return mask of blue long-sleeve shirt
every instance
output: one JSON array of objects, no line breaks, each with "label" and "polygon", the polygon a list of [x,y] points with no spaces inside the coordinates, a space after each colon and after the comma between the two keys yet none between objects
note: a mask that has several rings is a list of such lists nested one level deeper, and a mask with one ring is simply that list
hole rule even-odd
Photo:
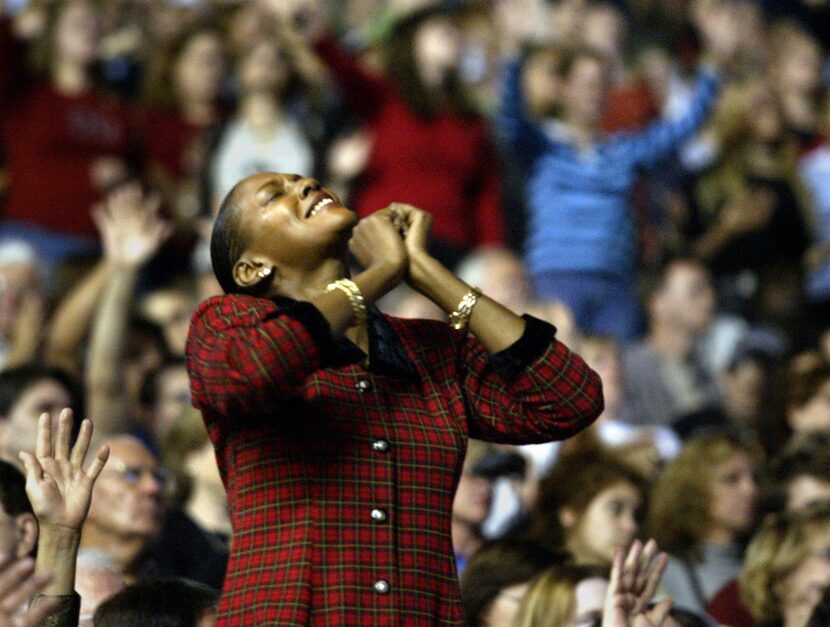
[{"label": "blue long-sleeve shirt", "polygon": [[596,141],[590,148],[581,150],[544,132],[525,116],[521,82],[521,68],[519,62],[509,62],[506,68],[502,105],[497,120],[500,133],[529,168],[527,195],[530,217],[525,260],[532,277],[548,271],[577,271],[615,275],[626,279],[632,276],[636,258],[636,237],[631,200],[632,188],[640,171],[653,167],[697,131],[705,120],[716,98],[720,81],[716,71],[705,67],[699,71],[695,93],[687,113],[677,120],[655,122],[641,131],[615,133]]}]

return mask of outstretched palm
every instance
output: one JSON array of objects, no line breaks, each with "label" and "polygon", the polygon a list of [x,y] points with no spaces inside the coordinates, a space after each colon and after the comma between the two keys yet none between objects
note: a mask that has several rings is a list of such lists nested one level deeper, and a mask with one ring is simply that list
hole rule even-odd
[{"label": "outstretched palm", "polygon": [[106,258],[115,263],[133,267],[143,265],[153,256],[172,233],[171,225],[160,215],[160,198],[154,195],[145,196],[138,184],[127,184],[113,191],[104,202],[93,209],[92,215],[101,235]]},{"label": "outstretched palm", "polygon": [[56,437],[53,445],[51,417],[46,413],[40,415],[35,455],[24,452],[20,454],[26,469],[26,490],[34,511],[41,525],[60,527],[79,530],[88,512],[94,483],[104,466],[109,454],[108,447],[102,446],[86,471],[84,466],[92,435],[92,422],[84,420],[75,446],[70,448],[72,424],[72,410],[67,408],[61,411]]}]

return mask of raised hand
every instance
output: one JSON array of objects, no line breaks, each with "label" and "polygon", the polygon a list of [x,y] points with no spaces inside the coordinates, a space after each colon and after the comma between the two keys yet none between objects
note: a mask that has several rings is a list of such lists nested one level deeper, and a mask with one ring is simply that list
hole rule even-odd
[{"label": "raised hand", "polygon": [[407,270],[407,280],[413,288],[422,293],[425,293],[425,285],[429,280],[432,259],[427,250],[431,226],[434,218],[431,214],[408,204],[402,203],[393,203],[387,209],[392,215],[393,224],[403,237],[408,257]]},{"label": "raised hand", "polygon": [[317,41],[327,31],[327,24],[324,11],[319,0],[265,0],[264,5],[276,16],[283,35],[291,39],[293,35],[311,42]]},{"label": "raised hand", "polygon": [[57,599],[42,599],[27,610],[21,611],[30,598],[43,590],[50,580],[50,576],[45,574],[35,574],[35,565],[33,560],[28,557],[12,561],[8,555],[1,555],[0,560],[0,627],[34,627],[39,624],[57,608],[59,603]]},{"label": "raised hand", "polygon": [[397,220],[396,214],[387,208],[362,219],[355,228],[349,244],[349,249],[363,268],[367,270],[374,267],[385,268],[388,273],[387,288],[391,289],[401,281],[406,273],[408,257],[404,241],[399,230],[393,221]]},{"label": "raised hand", "polygon": [[132,183],[123,186],[112,192],[103,203],[93,208],[93,218],[101,234],[105,256],[110,261],[118,265],[137,267],[147,262],[172,233],[172,227],[159,215],[160,199],[157,195],[145,196],[138,184]]},{"label": "raised hand", "polygon": [[72,409],[61,410],[56,437],[53,444],[51,416],[46,412],[39,417],[35,455],[24,452],[19,453],[26,469],[26,491],[41,528],[52,527],[79,532],[89,510],[93,486],[109,455],[109,447],[101,446],[88,468],[84,469],[85,462],[93,431],[92,423],[87,419],[82,422],[77,442],[70,450],[70,443],[73,417]]},{"label": "raised hand", "polygon": [[654,595],[667,563],[667,554],[658,551],[657,543],[651,538],[644,547],[640,540],[635,540],[624,559],[623,550],[617,550],[613,562],[608,590],[606,596],[603,614],[602,627],[661,627],[665,622],[672,605],[671,599],[660,602],[649,610],[649,604]]},{"label": "raised hand", "polygon": [[721,0],[696,0],[692,8],[692,15],[703,40],[705,52],[710,61],[720,66],[727,64],[735,55],[742,40],[742,26],[739,11],[732,3]]}]

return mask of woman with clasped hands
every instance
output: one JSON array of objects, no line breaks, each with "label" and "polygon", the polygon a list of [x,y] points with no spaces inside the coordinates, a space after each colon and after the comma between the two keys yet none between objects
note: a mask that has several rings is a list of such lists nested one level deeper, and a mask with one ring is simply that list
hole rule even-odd
[{"label": "woman with clasped hands", "polygon": [[[529,316],[518,316],[461,281],[425,251],[432,217],[414,207],[394,204],[361,220],[313,178],[262,172],[238,183],[224,200],[214,225],[211,248],[214,271],[226,294],[204,301],[193,317],[187,348],[193,400],[205,418],[228,493],[235,538],[219,610],[220,624],[462,624],[462,614],[449,530],[452,501],[468,437],[508,443],[539,442],[566,438],[591,423],[602,409],[600,378],[554,337],[554,327]],[[404,279],[448,313],[451,323],[398,319],[383,315],[372,304]],[[363,269],[352,277],[347,272],[350,251]]]}]

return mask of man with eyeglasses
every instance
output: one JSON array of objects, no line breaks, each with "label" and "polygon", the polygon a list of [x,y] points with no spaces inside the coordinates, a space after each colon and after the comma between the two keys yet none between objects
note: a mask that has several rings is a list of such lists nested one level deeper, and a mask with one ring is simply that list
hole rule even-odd
[{"label": "man with eyeglasses", "polygon": [[167,471],[161,468],[154,455],[138,439],[128,436],[119,436],[106,442],[110,448],[110,457],[95,486],[88,518],[84,526],[82,540],[82,548],[96,548],[112,554],[118,561],[128,579],[134,579],[139,575],[148,547],[160,537],[164,521],[165,501],[165,489],[169,485]]},{"label": "man with eyeglasses", "polygon": [[221,588],[227,561],[227,553],[181,511],[167,506],[174,485],[172,476],[141,441],[131,436],[123,435],[106,440],[110,448],[110,458],[95,485],[89,515],[83,529],[82,547],[102,550],[114,556],[121,567],[128,582],[146,576],[183,576],[217,589]]}]

